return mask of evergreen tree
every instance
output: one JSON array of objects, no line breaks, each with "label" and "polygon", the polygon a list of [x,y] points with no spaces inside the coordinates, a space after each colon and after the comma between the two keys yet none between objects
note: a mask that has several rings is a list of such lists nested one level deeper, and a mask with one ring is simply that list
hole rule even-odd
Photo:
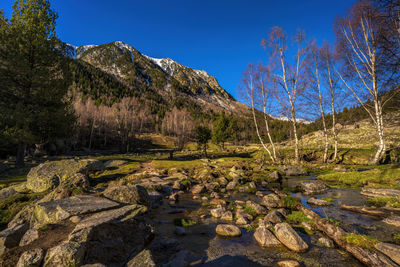
[{"label": "evergreen tree", "polygon": [[207,157],[207,144],[208,142],[211,138],[211,132],[209,128],[207,127],[202,126],[198,126],[196,130],[198,147],[203,149],[204,156]]},{"label": "evergreen tree", "polygon": [[66,98],[69,80],[66,59],[67,50],[65,44],[59,41],[55,33],[55,28],[57,15],[50,7],[49,0],[16,0],[13,6],[11,21],[1,20],[0,29],[0,111],[2,115],[2,135],[7,137],[11,142],[18,146],[16,165],[23,165],[24,152],[27,145],[46,142],[55,138],[63,137],[71,134],[74,118],[70,105]]},{"label": "evergreen tree", "polygon": [[227,141],[236,139],[237,124],[235,120],[231,117],[226,116],[224,111],[221,111],[221,112],[213,128],[212,135],[212,141],[216,144],[221,144],[221,148],[224,149],[224,143]]}]

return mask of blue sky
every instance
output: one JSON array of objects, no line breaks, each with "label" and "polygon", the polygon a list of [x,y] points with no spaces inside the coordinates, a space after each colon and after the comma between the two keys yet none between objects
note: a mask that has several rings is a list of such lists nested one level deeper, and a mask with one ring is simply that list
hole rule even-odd
[{"label": "blue sky", "polygon": [[[260,45],[261,39],[265,37],[272,26],[280,26],[292,35],[299,28],[304,28],[309,39],[317,38],[321,44],[324,39],[333,42],[334,36],[332,28],[335,17],[344,14],[351,6],[354,0],[241,0],[141,0],[51,0],[52,7],[58,12],[57,31],[59,37],[65,42],[76,45],[101,44],[118,40],[126,42],[145,54],[154,57],[168,57],[184,65],[197,69],[203,69],[217,78],[223,88],[237,98],[237,87],[241,80],[242,73],[250,62],[266,61],[267,55]],[[6,18],[11,16],[11,7],[14,0],[1,0],[0,7],[5,10]]]}]

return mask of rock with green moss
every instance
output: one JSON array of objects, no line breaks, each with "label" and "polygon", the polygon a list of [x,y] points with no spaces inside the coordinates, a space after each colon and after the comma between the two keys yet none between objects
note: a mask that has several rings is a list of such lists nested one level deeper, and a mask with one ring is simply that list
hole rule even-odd
[{"label": "rock with green moss", "polygon": [[37,203],[34,208],[31,222],[33,226],[39,227],[39,226],[47,224],[56,223],[69,218],[73,216],[78,215],[92,213],[118,207],[120,204],[105,198],[103,198],[85,195],[80,195],[58,200],[46,202]]},{"label": "rock with green moss", "polygon": [[242,235],[241,231],[237,226],[228,224],[218,224],[216,228],[216,232],[219,236],[230,237],[238,237]]},{"label": "rock with green moss", "polygon": [[7,187],[5,188],[0,190],[0,200],[2,200],[16,195],[19,193],[12,187]]},{"label": "rock with green moss", "polygon": [[144,215],[147,211],[147,207],[140,205],[130,205],[118,209],[114,209],[93,214],[76,225],[74,229],[66,241],[48,250],[45,259],[44,266],[79,266],[88,263],[98,262],[108,266],[118,266],[123,262],[128,262],[132,254],[140,252],[150,240],[152,236],[152,228],[144,222]]},{"label": "rock with green moss", "polygon": [[[75,179],[79,178],[78,181],[82,180],[82,175],[86,175],[91,172],[103,170],[104,166],[102,162],[97,160],[91,159],[78,160],[72,159],[68,159],[70,160],[51,161],[43,163],[38,166],[31,169],[27,176],[27,182],[26,187],[34,192],[43,192],[48,190],[53,189],[61,184],[65,183],[69,183],[71,179]],[[80,175],[76,175],[79,173]]]},{"label": "rock with green moss", "polygon": [[123,185],[121,186],[109,186],[103,193],[104,196],[108,198],[121,203],[134,204],[140,204],[149,207],[151,206],[151,201],[149,195],[147,191],[143,186],[137,185]]},{"label": "rock with green moss", "polygon": [[262,204],[266,207],[269,208],[282,208],[284,207],[284,203],[279,196],[273,193],[270,193],[270,194],[263,196]]}]

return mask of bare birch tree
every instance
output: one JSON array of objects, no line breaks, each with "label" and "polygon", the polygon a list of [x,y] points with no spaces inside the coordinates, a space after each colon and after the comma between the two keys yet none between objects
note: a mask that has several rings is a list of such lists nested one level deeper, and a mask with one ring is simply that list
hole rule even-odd
[{"label": "bare birch tree", "polygon": [[355,4],[346,17],[341,18],[336,22],[337,44],[337,48],[343,61],[343,67],[340,71],[335,69],[344,85],[344,87],[365,110],[369,115],[375,126],[379,143],[376,153],[373,159],[373,163],[377,164],[384,154],[386,148],[385,133],[384,135],[385,126],[383,118],[383,108],[386,102],[384,94],[387,90],[385,79],[387,78],[388,63],[391,59],[386,57],[381,45],[380,37],[384,28],[384,21],[378,10],[372,6],[369,1],[363,1]]},{"label": "bare birch tree", "polygon": [[276,162],[276,156],[274,156],[271,152],[271,151],[265,143],[261,135],[260,130],[257,119],[256,112],[257,112],[256,107],[257,93],[256,84],[258,81],[256,80],[258,75],[256,71],[255,67],[253,63],[249,63],[247,70],[244,72],[243,76],[242,85],[243,85],[242,89],[245,96],[248,100],[250,103],[251,108],[255,127],[257,136],[261,145],[268,154],[272,161],[272,162]]},{"label": "bare birch tree", "polygon": [[283,110],[287,109],[289,111],[290,119],[292,123],[293,131],[293,136],[295,144],[294,150],[295,154],[295,161],[297,164],[300,160],[299,151],[299,142],[297,128],[296,112],[298,107],[297,102],[299,94],[301,94],[304,89],[304,83],[303,85],[304,77],[303,72],[304,68],[303,64],[306,52],[304,45],[304,34],[302,31],[298,31],[295,37],[296,52],[293,66],[290,59],[288,59],[288,38],[282,28],[274,26],[269,34],[269,39],[261,41],[264,48],[270,47],[271,58],[279,62],[280,68],[280,74],[275,74],[274,78],[278,86],[277,90],[275,91],[274,96],[281,106]]}]

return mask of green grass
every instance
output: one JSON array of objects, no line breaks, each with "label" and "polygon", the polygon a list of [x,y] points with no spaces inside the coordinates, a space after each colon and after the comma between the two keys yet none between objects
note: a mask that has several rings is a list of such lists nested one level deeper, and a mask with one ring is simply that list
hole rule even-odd
[{"label": "green grass", "polygon": [[174,220],[174,225],[178,226],[189,227],[194,225],[198,223],[197,222],[189,218],[177,218],[175,219]]},{"label": "green grass", "polygon": [[46,194],[47,192],[45,193],[38,193],[22,194],[18,194],[14,196],[0,201],[0,229],[4,228],[13,218],[23,207],[31,203],[36,199]]},{"label": "green grass", "polygon": [[400,240],[400,233],[394,233],[393,236],[394,239],[396,240]]},{"label": "green grass", "polygon": [[333,202],[337,199],[333,198],[323,197],[320,199],[325,201],[332,202]]},{"label": "green grass", "polygon": [[203,162],[201,160],[197,159],[195,160],[153,160],[152,162],[155,169],[164,169],[181,168],[192,169],[194,168],[203,166]]},{"label": "green grass", "polygon": [[301,200],[300,199],[296,197],[286,196],[287,197],[283,197],[284,205],[287,208],[291,209],[295,209],[297,205],[301,203]]},{"label": "green grass", "polygon": [[313,223],[312,222],[312,220],[307,217],[302,211],[292,211],[292,213],[287,216],[286,219],[287,222],[295,224],[299,224],[303,222]]},{"label": "green grass", "polygon": [[372,249],[378,242],[378,240],[376,238],[366,235],[352,233],[347,235],[346,236],[346,242],[349,244],[354,245],[365,248],[370,249]]},{"label": "green grass", "polygon": [[244,212],[249,214],[253,216],[255,218],[257,215],[257,213],[254,208],[250,207],[251,206],[246,206],[244,210],[243,210]]},{"label": "green grass", "polygon": [[370,198],[367,200],[367,204],[370,206],[382,207],[399,208],[400,208],[400,200],[396,198],[392,197],[373,197],[375,198]]},{"label": "green grass", "polygon": [[330,218],[326,219],[326,220],[333,224],[337,226],[340,226],[341,222],[337,220]]},{"label": "green grass", "polygon": [[400,168],[393,168],[387,165],[379,168],[375,168],[370,170],[359,172],[360,171],[342,172],[329,172],[325,174],[317,176],[318,178],[326,182],[330,185],[355,188],[360,188],[367,184],[369,187],[388,188],[400,188],[400,183],[397,182],[400,181]]}]

